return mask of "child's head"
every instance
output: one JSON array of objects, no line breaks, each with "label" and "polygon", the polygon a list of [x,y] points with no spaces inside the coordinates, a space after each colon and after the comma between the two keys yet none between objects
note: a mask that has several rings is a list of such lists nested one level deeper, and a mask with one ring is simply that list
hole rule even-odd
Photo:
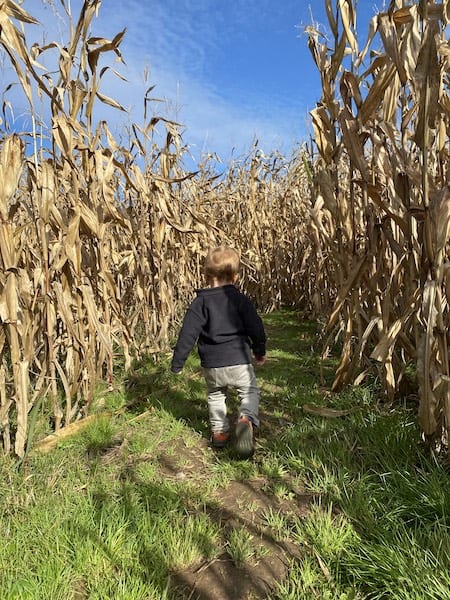
[{"label": "child's head", "polygon": [[215,281],[224,284],[236,282],[240,269],[240,257],[237,251],[232,248],[224,246],[220,246],[211,249],[208,253],[205,263],[205,275],[209,284]]}]

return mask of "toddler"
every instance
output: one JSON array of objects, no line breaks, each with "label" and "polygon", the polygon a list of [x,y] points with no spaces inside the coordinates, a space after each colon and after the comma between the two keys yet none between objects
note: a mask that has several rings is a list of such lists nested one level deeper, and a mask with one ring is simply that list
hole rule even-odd
[{"label": "toddler", "polygon": [[258,419],[260,394],[252,363],[252,354],[256,365],[263,365],[266,359],[266,337],[262,321],[250,300],[235,287],[240,272],[240,257],[236,250],[229,247],[221,246],[210,250],[206,258],[205,267],[205,274],[208,287],[197,291],[197,296],[186,312],[173,355],[171,370],[175,373],[180,373],[189,354],[196,343],[207,387],[209,416],[212,434],[211,440],[213,447],[224,447],[230,440],[229,422],[227,417],[226,394],[228,386],[236,389],[240,402],[239,414],[235,432],[236,442],[236,451],[242,456],[250,456],[253,452],[253,429],[259,425]]}]

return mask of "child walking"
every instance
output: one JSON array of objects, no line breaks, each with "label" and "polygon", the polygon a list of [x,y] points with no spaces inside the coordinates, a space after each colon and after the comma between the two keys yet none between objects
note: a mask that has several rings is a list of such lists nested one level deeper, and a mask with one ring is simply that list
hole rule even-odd
[{"label": "child walking", "polygon": [[236,250],[224,245],[210,250],[205,261],[205,274],[208,287],[197,291],[197,296],[186,312],[172,358],[171,372],[180,373],[189,354],[196,343],[203,369],[207,389],[209,416],[212,434],[211,440],[213,447],[223,447],[230,441],[230,430],[226,402],[226,393],[228,386],[236,389],[240,402],[239,414],[235,432],[236,440],[236,451],[242,456],[250,456],[253,451],[253,428],[259,426],[259,407],[260,393],[252,363],[252,354],[256,365],[263,365],[266,359],[266,337],[262,321],[250,300],[235,287],[240,271],[240,257]]}]

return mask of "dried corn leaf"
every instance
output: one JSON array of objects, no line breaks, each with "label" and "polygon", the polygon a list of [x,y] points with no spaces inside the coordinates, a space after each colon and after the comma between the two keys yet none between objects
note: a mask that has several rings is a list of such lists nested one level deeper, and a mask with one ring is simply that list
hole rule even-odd
[{"label": "dried corn leaf", "polygon": [[343,108],[339,116],[339,121],[341,128],[342,135],[345,146],[353,165],[358,169],[362,178],[367,183],[370,179],[369,171],[365,156],[364,147],[359,132],[359,124],[347,108]]},{"label": "dried corn leaf", "polygon": [[435,121],[437,113],[441,76],[436,41],[436,36],[438,32],[438,24],[430,20],[427,25],[425,32],[424,40],[419,55],[415,72],[415,82],[417,87],[418,97],[418,114],[414,139],[420,148],[428,147],[428,128],[435,128]]},{"label": "dried corn leaf", "polygon": [[436,296],[436,281],[427,281],[424,288],[421,314],[426,326],[426,330],[422,332],[419,338],[417,348],[417,377],[419,385],[419,418],[422,429],[427,436],[431,436],[437,433],[437,408],[438,404],[437,399],[432,389],[431,379],[431,374],[433,355],[433,347],[435,343],[434,334],[434,329],[436,324],[437,312],[435,304]]},{"label": "dried corn leaf", "polygon": [[97,91],[96,95],[99,99],[102,102],[112,107],[127,113],[127,109],[126,109],[118,102],[112,98],[109,97]]},{"label": "dried corn leaf", "polygon": [[23,148],[23,143],[21,139],[17,134],[13,135],[4,139],[0,152],[0,216],[3,222],[8,221],[9,203],[17,189],[19,180],[22,170]]},{"label": "dried corn leaf", "polygon": [[[403,57],[401,55],[400,41],[397,34],[397,28],[393,20],[385,13],[378,15],[378,32],[380,35],[383,43],[383,47],[386,53],[390,58],[395,67],[402,86],[406,85],[407,79],[407,74],[405,69]],[[410,17],[409,9],[405,9],[409,16]],[[396,11],[398,16],[398,11]]]},{"label": "dried corn leaf", "polygon": [[51,434],[35,444],[34,449],[39,452],[47,453],[56,446],[58,442],[74,435],[75,435],[81,431],[88,425],[94,421],[99,419],[102,415],[91,415],[73,423],[57,431],[57,433]]},{"label": "dried corn leaf", "polygon": [[89,285],[81,285],[79,288],[82,295],[84,305],[87,311],[89,322],[89,326],[91,335],[100,342],[106,352],[110,355],[112,355],[112,342],[109,329],[107,324],[101,323],[99,317],[92,289]]},{"label": "dried corn leaf", "polygon": [[363,125],[367,124],[369,119],[373,118],[376,112],[382,104],[384,97],[384,95],[389,86],[396,71],[395,65],[388,63],[383,57],[383,63],[375,76],[374,82],[371,86],[358,114]]},{"label": "dried corn leaf", "polygon": [[371,358],[383,363],[392,355],[397,339],[405,325],[417,309],[418,303],[420,299],[420,294],[418,289],[411,299],[411,303],[407,311],[403,314],[401,318],[396,319],[389,327],[388,331],[384,334],[374,349],[371,354]]},{"label": "dried corn leaf", "polygon": [[39,24],[39,21],[33,17],[20,6],[12,0],[3,0],[0,6],[0,10],[5,12],[5,14],[15,19],[25,23],[32,24]]},{"label": "dried corn leaf", "polygon": [[340,11],[341,18],[343,26],[346,36],[348,42],[351,48],[352,52],[356,54],[358,51],[356,38],[353,32],[356,22],[356,14],[353,5],[352,0],[338,0],[338,4]]},{"label": "dried corn leaf", "polygon": [[450,190],[448,185],[434,195],[430,200],[429,210],[431,225],[431,236],[433,245],[433,249],[436,256],[440,255],[446,247],[450,234]]},{"label": "dried corn leaf", "polygon": [[325,106],[320,105],[310,112],[315,135],[315,141],[321,155],[328,164],[331,160],[335,151],[335,134],[334,134],[329,116]]},{"label": "dried corn leaf", "polygon": [[334,37],[337,38],[338,34],[338,29],[337,22],[334,15],[331,3],[331,0],[325,0],[325,2],[326,12],[331,31],[332,31]]},{"label": "dried corn leaf", "polygon": [[304,404],[302,407],[303,411],[307,413],[328,418],[336,418],[349,415],[361,409],[359,407],[355,408],[342,410],[329,408],[330,407],[324,407],[307,404]]},{"label": "dried corn leaf", "polygon": [[357,283],[367,266],[367,261],[365,256],[359,259],[355,259],[355,264],[351,266],[349,275],[339,291],[327,324],[327,330],[329,331],[333,329],[338,319],[343,306],[351,290]]}]

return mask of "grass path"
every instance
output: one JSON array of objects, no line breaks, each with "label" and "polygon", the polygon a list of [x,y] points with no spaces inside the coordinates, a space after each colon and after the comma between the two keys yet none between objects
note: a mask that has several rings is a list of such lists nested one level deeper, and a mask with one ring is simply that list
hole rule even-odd
[{"label": "grass path", "polygon": [[[1,463],[0,510],[2,600],[74,600],[91,599],[156,600],[345,599],[385,598],[447,600],[450,587],[450,488],[445,470],[424,455],[416,425],[414,400],[392,411],[376,405],[371,389],[362,387],[331,395],[327,390],[333,376],[333,360],[320,367],[317,325],[298,321],[294,313],[282,312],[264,316],[269,338],[268,363],[256,372],[262,389],[261,426],[253,459],[239,461],[231,448],[215,452],[208,445],[209,434],[204,386],[197,358],[192,354],[181,378],[169,374],[167,356],[157,365],[150,361],[136,366],[135,372],[115,393],[99,392],[97,400],[99,416],[76,435],[63,440],[48,453],[32,452],[18,473],[8,458]],[[237,411],[236,397],[230,397],[230,412]],[[43,419],[36,429],[43,437],[46,425]]]}]

